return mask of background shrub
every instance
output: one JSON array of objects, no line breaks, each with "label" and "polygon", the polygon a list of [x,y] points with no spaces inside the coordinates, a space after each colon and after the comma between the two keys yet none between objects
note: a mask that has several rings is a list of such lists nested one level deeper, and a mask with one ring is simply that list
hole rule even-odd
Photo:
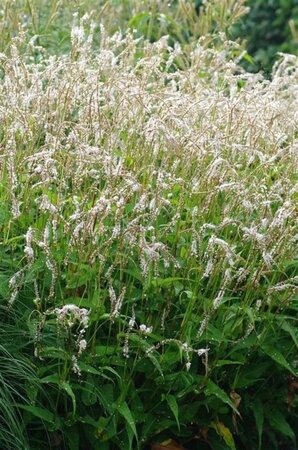
[{"label": "background shrub", "polygon": [[252,0],[247,3],[250,8],[250,12],[244,17],[239,22],[234,31],[234,36],[240,36],[245,39],[248,52],[253,58],[254,62],[254,66],[250,66],[250,70],[257,71],[261,69],[269,73],[273,64],[276,60],[278,52],[290,53],[297,54],[298,44],[298,4],[297,0]]}]

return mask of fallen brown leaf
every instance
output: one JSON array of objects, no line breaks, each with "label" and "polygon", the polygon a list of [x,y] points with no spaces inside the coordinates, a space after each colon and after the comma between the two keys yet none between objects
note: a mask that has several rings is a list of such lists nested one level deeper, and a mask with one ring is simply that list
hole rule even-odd
[{"label": "fallen brown leaf", "polygon": [[233,390],[232,390],[230,394],[230,397],[233,403],[238,410],[238,408],[241,402],[241,397],[238,393]]}]

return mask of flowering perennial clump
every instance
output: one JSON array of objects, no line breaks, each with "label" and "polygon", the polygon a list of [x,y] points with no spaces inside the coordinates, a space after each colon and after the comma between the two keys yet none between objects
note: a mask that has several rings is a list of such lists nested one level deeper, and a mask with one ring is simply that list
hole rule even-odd
[{"label": "flowering perennial clump", "polygon": [[[129,418],[127,432],[130,442],[137,436],[125,398],[133,384],[137,386],[128,402],[140,409],[139,396],[168,384],[157,403],[163,415],[163,402],[167,402],[177,421],[176,403],[191,394],[189,403],[199,404],[203,391],[208,399],[206,410],[214,411],[211,424],[215,430],[214,398],[232,408],[234,425],[238,406],[232,400],[234,390],[250,384],[241,371],[247,361],[259,351],[295,374],[297,363],[271,353],[268,322],[272,330],[283,330],[293,337],[292,328],[279,319],[285,310],[290,318],[297,287],[296,256],[297,252],[298,84],[298,58],[291,55],[281,55],[269,81],[260,74],[246,73],[239,64],[243,50],[221,33],[214,37],[203,37],[188,47],[170,43],[166,36],[152,44],[128,31],[109,36],[103,27],[90,26],[88,17],[75,16],[71,35],[72,51],[67,55],[49,56],[31,41],[28,46],[24,32],[14,38],[9,53],[0,55],[0,191],[6,209],[0,219],[0,239],[9,276],[5,296],[7,314],[22,308],[29,312],[27,322],[35,347],[35,364],[49,360],[49,368],[41,371],[42,383],[56,383],[72,404],[73,415],[64,413],[68,425],[73,419],[77,406],[70,386],[74,378],[73,390],[86,381],[82,395],[83,408],[103,408],[96,413],[96,439],[107,442],[116,418]],[[95,421],[85,410],[79,419],[94,425]],[[118,384],[124,392],[113,397],[111,393]],[[100,45],[94,50],[93,37],[96,32]],[[221,383],[229,392],[218,391],[215,382]],[[233,383],[227,380],[227,373],[233,373]],[[248,341],[250,352],[241,350]],[[261,371],[258,380],[266,378]]]},{"label": "flowering perennial clump", "polygon": [[[33,208],[32,218],[25,233],[24,253],[27,264],[11,277],[11,305],[21,289],[26,272],[42,254],[51,277],[50,290],[43,290],[44,299],[40,298],[40,280],[34,276],[35,296],[42,312],[44,300],[58,302],[58,286],[60,274],[65,272],[66,282],[75,277],[74,264],[96,267],[95,278],[99,284],[104,277],[108,280],[111,318],[121,317],[128,293],[125,284],[113,285],[115,272],[129,270],[130,262],[139,267],[145,285],[152,279],[183,270],[186,260],[190,270],[195,270],[202,289],[207,289],[211,282],[218,285],[211,295],[211,306],[202,314],[198,337],[207,325],[209,316],[215,313],[233,289],[240,289],[244,282],[259,286],[263,275],[272,272],[286,256],[292,254],[297,243],[296,186],[289,175],[297,169],[297,138],[294,133],[297,122],[297,58],[286,54],[276,67],[270,82],[257,75],[245,73],[230,57],[238,44],[222,41],[220,50],[204,47],[204,41],[199,41],[190,55],[187,68],[179,70],[179,58],[183,57],[182,48],[169,46],[166,37],[153,44],[134,39],[132,34],[109,36],[101,28],[101,45],[97,53],[92,53],[92,32],[86,35],[83,18],[79,25],[75,22],[72,33],[73,53],[59,57],[45,57],[37,64],[27,63],[28,54],[19,52],[21,35],[12,46],[10,56],[1,56],[4,77],[0,85],[1,107],[0,114],[5,136],[2,145],[1,166],[7,170],[12,220],[16,220]],[[59,321],[76,319],[80,309],[71,310],[66,306],[54,310]],[[270,285],[268,296],[286,283],[276,279],[276,287]],[[170,315],[168,303],[163,313]],[[141,45],[141,57],[135,57]],[[89,285],[93,285],[92,277],[87,277]],[[38,226],[35,217],[40,217]]]}]

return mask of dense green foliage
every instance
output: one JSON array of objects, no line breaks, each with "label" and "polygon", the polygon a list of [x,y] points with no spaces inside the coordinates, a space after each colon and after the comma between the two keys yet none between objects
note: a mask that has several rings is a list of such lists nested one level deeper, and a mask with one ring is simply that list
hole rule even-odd
[{"label": "dense green foliage", "polygon": [[251,0],[247,3],[250,8],[249,14],[242,18],[238,25],[236,25],[234,32],[235,36],[240,36],[246,40],[246,45],[248,52],[253,57],[254,65],[249,68],[255,71],[262,69],[270,73],[273,63],[276,61],[278,52],[290,53],[297,54],[298,46],[298,0]]},{"label": "dense green foliage", "polygon": [[0,450],[148,450],[152,444],[175,439],[188,450],[285,450],[297,444],[297,313],[298,309],[297,208],[297,88],[298,62],[296,57],[284,57],[273,72],[271,81],[245,71],[240,64],[245,54],[240,44],[228,40],[230,32],[245,12],[242,0],[210,0],[198,18],[193,2],[179,2],[174,10],[164,2],[112,1],[100,6],[91,19],[83,14],[97,3],[90,0],[77,5],[80,14],[73,17],[73,1],[6,1],[0,22],[3,37],[0,62]]}]

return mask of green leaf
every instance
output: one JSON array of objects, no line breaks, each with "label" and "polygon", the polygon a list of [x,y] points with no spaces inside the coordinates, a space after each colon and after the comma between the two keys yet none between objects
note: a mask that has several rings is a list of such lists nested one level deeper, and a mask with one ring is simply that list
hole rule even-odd
[{"label": "green leaf", "polygon": [[167,395],[166,394],[165,399],[169,406],[174,416],[179,430],[180,430],[179,415],[179,410],[178,405],[176,399],[173,395]]},{"label": "green leaf", "polygon": [[85,417],[86,423],[90,424],[93,427],[95,427],[95,435],[100,441],[101,442],[106,442],[111,441],[112,438],[117,435],[117,426],[115,417],[104,417],[102,416],[96,421],[89,416]]},{"label": "green leaf", "polygon": [[297,372],[294,369],[286,360],[282,354],[278,351],[277,350],[267,346],[263,345],[261,348],[267,355],[281,366],[285,368],[295,376],[297,376]]},{"label": "green leaf", "polygon": [[247,53],[246,52],[243,56],[243,59],[250,63],[250,64],[255,65],[255,63],[252,57],[252,56]]},{"label": "green leaf", "polygon": [[271,365],[271,361],[266,361],[262,362],[258,361],[257,363],[248,365],[247,364],[240,368],[239,372],[236,375],[233,385],[234,388],[246,388],[251,385],[256,384],[261,380],[266,378]]},{"label": "green leaf", "polygon": [[255,418],[258,435],[258,450],[261,450],[262,442],[263,427],[264,419],[264,415],[263,406],[260,400],[256,398],[256,400],[251,406]]},{"label": "green leaf", "polygon": [[100,356],[100,357],[109,355],[116,354],[117,350],[118,349],[114,346],[110,345],[111,346],[105,345],[99,346],[99,345],[95,347],[95,350],[96,356]]},{"label": "green leaf", "polygon": [[75,427],[71,427],[70,429],[65,429],[64,432],[66,436],[67,444],[67,448],[70,450],[79,450],[80,446],[80,435],[77,431]]},{"label": "green leaf", "polygon": [[106,371],[109,372],[114,375],[119,379],[121,379],[121,377],[118,372],[111,367],[107,366],[103,366],[101,369],[102,371]]},{"label": "green leaf", "polygon": [[132,17],[129,22],[128,25],[130,28],[136,28],[140,25],[139,24],[143,22],[145,18],[146,21],[150,19],[150,13],[146,11],[145,11],[137,14]]},{"label": "green leaf", "polygon": [[30,413],[34,416],[42,420],[47,422],[54,423],[54,414],[49,411],[46,409],[30,405],[17,404],[18,408],[19,408],[26,411]]},{"label": "green leaf", "polygon": [[133,278],[141,282],[143,282],[143,278],[138,270],[132,269],[126,269],[122,271],[127,274]]},{"label": "green leaf", "polygon": [[294,343],[298,349],[298,343],[296,330],[289,324],[290,323],[286,321],[282,323],[281,328],[288,333],[289,333],[292,338]]},{"label": "green leaf", "polygon": [[236,450],[234,439],[232,434],[230,430],[221,422],[217,421],[218,422],[213,422],[211,425],[216,431],[224,440],[227,446],[232,450]]},{"label": "green leaf", "polygon": [[95,278],[96,271],[96,267],[93,267],[93,268],[89,265],[81,263],[77,272],[68,273],[67,276],[67,284],[66,288],[69,289],[74,289],[87,285],[87,283],[93,281]]},{"label": "green leaf", "polygon": [[81,399],[84,405],[87,406],[91,406],[95,404],[97,402],[98,398],[98,394],[97,390],[95,386],[95,379],[90,374],[87,378],[87,381],[83,384],[87,384],[87,386],[82,386],[80,390],[81,390]]},{"label": "green leaf", "polygon": [[148,353],[147,357],[149,358],[152,363],[156,368],[162,377],[164,376],[163,373],[161,366],[159,362],[152,353]]},{"label": "green leaf", "polygon": [[220,329],[216,328],[212,323],[208,324],[208,328],[206,331],[206,338],[207,340],[211,340],[215,342],[226,342],[226,340],[223,336],[222,329]]},{"label": "green leaf", "polygon": [[78,364],[80,370],[83,372],[100,376],[102,375],[102,372],[98,370],[92,366],[91,365],[80,362]]},{"label": "green leaf", "polygon": [[60,389],[64,390],[70,397],[72,401],[74,415],[76,411],[76,400],[75,395],[71,387],[68,382],[63,382],[59,379],[58,375],[51,375],[40,379],[41,384],[42,383],[51,383],[56,384],[58,385]]},{"label": "green leaf", "polygon": [[135,422],[131,412],[126,402],[123,402],[116,406],[118,411],[123,417],[128,425],[131,429],[133,433],[137,440],[138,440],[137,432]]},{"label": "green leaf", "polygon": [[71,398],[73,406],[73,412],[75,415],[76,411],[76,398],[74,393],[69,383],[63,382],[60,386]]},{"label": "green leaf", "polygon": [[114,388],[112,384],[106,384],[98,387],[100,388],[97,390],[97,394],[99,398],[101,404],[105,410],[109,415],[113,414],[114,410],[114,403],[113,405],[114,397]]},{"label": "green leaf", "polygon": [[105,367],[100,367],[100,370],[97,369],[89,364],[84,363],[82,362],[78,362],[78,366],[81,371],[90,374],[96,375],[100,377],[109,381],[113,382],[113,378],[104,374],[104,371],[110,372],[118,378],[120,378],[118,373],[113,369],[109,367],[103,366]]},{"label": "green leaf", "polygon": [[121,450],[131,450],[133,449],[132,445],[134,436],[134,434],[131,428],[126,421],[125,427],[127,439],[121,439],[120,437],[119,444]]},{"label": "green leaf", "polygon": [[40,356],[44,358],[57,358],[66,361],[70,360],[70,356],[68,351],[67,353],[64,349],[56,347],[44,347],[46,348],[42,348],[39,352]]},{"label": "green leaf", "polygon": [[285,436],[289,437],[293,442],[294,444],[296,440],[294,432],[286,420],[284,416],[279,410],[275,409],[270,409],[270,411],[268,411],[268,417],[266,414],[266,417],[268,420],[272,428]]},{"label": "green leaf", "polygon": [[215,365],[215,367],[220,367],[226,365],[243,365],[244,363],[240,361],[224,360],[218,360]]},{"label": "green leaf", "polygon": [[205,390],[205,395],[207,396],[211,396],[213,395],[220,399],[222,402],[227,404],[232,408],[234,412],[240,416],[240,415],[237,409],[230,398],[229,397],[219,386],[210,380],[209,379],[206,387]]},{"label": "green leaf", "polygon": [[44,384],[49,383],[57,384],[59,385],[61,381],[59,377],[57,376],[59,375],[50,375],[40,379],[41,384],[42,383],[46,383]]}]

